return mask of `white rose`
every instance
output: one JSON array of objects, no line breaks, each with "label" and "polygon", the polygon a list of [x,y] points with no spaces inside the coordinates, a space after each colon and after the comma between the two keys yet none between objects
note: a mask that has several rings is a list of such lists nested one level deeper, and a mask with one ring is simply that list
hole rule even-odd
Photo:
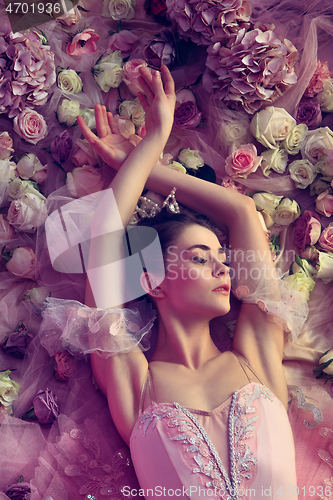
[{"label": "white rose", "polygon": [[16,169],[16,164],[8,159],[4,159],[6,160],[0,160],[0,182],[9,181],[13,179],[17,176]]},{"label": "white rose", "polygon": [[27,291],[24,297],[24,300],[29,300],[32,305],[37,312],[42,310],[43,304],[46,298],[50,296],[51,293],[50,290],[45,287],[38,287]]},{"label": "white rose", "polygon": [[137,99],[133,100],[126,100],[121,103],[119,107],[119,112],[120,116],[128,117],[133,122],[135,126],[140,127],[144,123],[145,119],[145,113],[141,105]]},{"label": "white rose", "polygon": [[308,130],[308,126],[304,124],[299,124],[294,127],[283,142],[282,141],[282,146],[289,154],[294,155],[298,154],[299,151],[306,137]]},{"label": "white rose", "polygon": [[94,78],[97,83],[104,92],[108,92],[112,88],[118,88],[122,80],[122,76],[123,70],[122,68],[123,60],[121,56],[121,52],[118,50],[109,55],[102,59],[94,66],[93,70]]},{"label": "white rose", "polygon": [[232,152],[232,149],[236,149],[243,144],[247,144],[251,142],[250,125],[249,121],[245,120],[232,120],[222,124],[221,129],[221,143],[229,146],[229,153]]},{"label": "white rose", "polygon": [[40,161],[34,154],[30,153],[25,155],[21,158],[17,164],[17,170],[21,178],[26,180],[32,178],[36,172],[46,169],[47,165],[43,166]]},{"label": "white rose", "polygon": [[263,159],[260,165],[265,176],[268,177],[271,169],[272,169],[278,173],[283,173],[286,168],[288,160],[288,154],[284,149],[276,148],[274,149],[269,149],[261,153]]},{"label": "white rose", "polygon": [[125,137],[128,140],[131,135],[135,134],[135,127],[133,122],[128,118],[124,117],[119,117],[121,116],[115,114],[114,119],[118,127],[119,133]]},{"label": "white rose", "polygon": [[9,376],[10,370],[0,372],[0,403],[5,407],[9,406],[17,399],[19,391],[21,387],[19,383],[15,381],[10,379]]},{"label": "white rose", "polygon": [[289,169],[290,175],[294,182],[297,188],[304,189],[311,184],[314,180],[316,176],[316,169],[314,165],[310,161],[306,160],[297,160],[289,164]]},{"label": "white rose", "polygon": [[88,127],[92,130],[96,129],[96,122],[94,109],[90,108],[87,108],[87,109],[81,111],[80,113],[81,115],[85,121]]},{"label": "white rose", "polygon": [[275,212],[272,217],[275,224],[280,225],[288,225],[294,222],[301,214],[301,210],[298,204],[295,200],[288,198],[283,198],[277,207],[276,206]]},{"label": "white rose", "polygon": [[326,82],[323,86],[323,91],[317,94],[316,97],[320,104],[320,107],[323,112],[333,112],[333,82],[329,81],[330,82]]},{"label": "white rose", "polygon": [[133,18],[135,14],[134,8],[133,8],[136,4],[135,0],[104,0],[103,5],[102,12],[102,16],[107,18],[111,18],[117,20],[125,19],[129,20]]},{"label": "white rose", "polygon": [[13,201],[12,202],[9,208],[7,216],[8,222],[17,230],[31,233],[36,231],[37,227],[41,226],[45,221],[48,216],[45,202],[39,195],[32,193],[26,193],[19,198]]},{"label": "white rose", "polygon": [[255,203],[257,210],[262,211],[262,210],[271,216],[275,213],[276,208],[280,202],[282,200],[283,196],[278,196],[271,193],[265,192],[258,192],[253,195],[253,199]]},{"label": "white rose", "polygon": [[315,163],[324,155],[326,150],[330,150],[333,149],[333,133],[328,127],[324,127],[309,131],[308,132],[306,138],[301,148],[302,157],[308,160],[313,163]]},{"label": "white rose", "polygon": [[257,113],[253,118],[250,125],[251,132],[256,139],[267,148],[274,148],[278,147],[278,143],[282,141],[286,138],[296,125],[296,122],[294,118],[282,108],[275,108],[270,106],[265,109]]},{"label": "white rose", "polygon": [[323,175],[324,179],[328,181],[332,180],[333,176],[333,161],[329,159],[328,155],[316,163],[316,169]]},{"label": "white rose", "polygon": [[46,199],[39,191],[35,189],[33,182],[25,180],[21,180],[20,178],[16,178],[9,183],[7,192],[9,198],[13,199],[17,199],[24,195],[29,193],[34,195],[40,198],[45,201]]},{"label": "white rose", "polygon": [[58,107],[57,114],[58,121],[63,125],[69,126],[73,126],[76,122],[76,117],[81,114],[80,105],[80,101],[64,99]]},{"label": "white rose", "polygon": [[182,149],[184,150],[181,150],[178,156],[179,161],[187,168],[196,170],[204,165],[204,161],[200,155],[198,150]]},{"label": "white rose", "polygon": [[300,273],[304,273],[307,277],[311,277],[315,275],[317,272],[316,268],[310,264],[309,264],[308,260],[304,258],[304,259],[300,258],[297,254],[296,259],[296,261],[294,261],[291,267],[291,270],[293,274]]},{"label": "white rose", "polygon": [[79,75],[72,69],[65,69],[59,72],[57,82],[60,89],[67,92],[75,94],[81,92],[83,85],[82,81]]},{"label": "white rose", "polygon": [[186,173],[187,172],[185,167],[180,163],[175,161],[174,161],[166,166],[169,168],[171,168],[178,171],[182,173]]},{"label": "white rose", "polygon": [[[303,302],[309,300],[309,293],[314,289],[315,283],[310,277],[306,276],[306,274],[302,272],[298,272],[283,278],[284,282],[289,284],[292,290],[304,294]],[[298,296],[297,302],[301,301]]]},{"label": "white rose", "polygon": [[319,251],[318,253],[319,255],[319,263],[318,261],[319,268],[315,277],[321,279],[325,285],[326,284],[332,281],[333,281],[333,254]]}]

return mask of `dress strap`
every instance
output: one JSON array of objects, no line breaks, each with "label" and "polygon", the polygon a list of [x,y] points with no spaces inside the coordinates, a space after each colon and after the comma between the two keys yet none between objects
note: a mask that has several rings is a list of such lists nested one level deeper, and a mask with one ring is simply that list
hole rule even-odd
[{"label": "dress strap", "polygon": [[247,360],[235,350],[232,351],[233,355],[234,354],[238,361],[247,378],[249,382],[253,382],[254,381],[250,379],[252,378],[253,379],[252,375],[254,375],[257,380],[260,384],[265,385],[260,379],[253,368],[252,368]]},{"label": "dress strap", "polygon": [[144,409],[144,404],[146,396],[147,390],[149,395],[150,404],[152,404],[156,402],[156,400],[154,388],[151,373],[148,365],[147,375],[146,379],[143,384],[141,390],[140,398],[139,411],[139,416],[143,413]]}]

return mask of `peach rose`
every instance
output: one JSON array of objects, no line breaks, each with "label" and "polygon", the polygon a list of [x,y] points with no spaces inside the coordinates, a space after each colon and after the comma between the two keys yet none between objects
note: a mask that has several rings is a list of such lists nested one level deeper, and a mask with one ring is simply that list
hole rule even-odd
[{"label": "peach rose", "polygon": [[68,172],[67,175],[66,184],[69,191],[72,196],[77,198],[91,194],[100,191],[104,188],[104,182],[98,170],[88,165],[83,165],[85,166],[76,168],[72,172]]},{"label": "peach rose", "polygon": [[14,121],[14,130],[21,138],[26,140],[26,141],[35,145],[46,136],[47,132],[47,126],[45,121],[42,115],[31,109],[25,108],[19,115],[15,116]]},{"label": "peach rose", "polygon": [[31,248],[25,247],[19,247],[13,250],[11,259],[6,263],[6,267],[9,273],[14,276],[29,279],[36,280],[36,257],[34,252]]},{"label": "peach rose", "polygon": [[0,160],[2,160],[10,158],[12,153],[14,152],[13,145],[13,141],[11,137],[9,136],[8,132],[5,131],[0,134]]},{"label": "peach rose", "polygon": [[0,241],[7,241],[15,237],[15,232],[14,228],[10,225],[7,219],[1,214],[0,215]]},{"label": "peach rose", "polygon": [[328,193],[328,189],[319,195],[316,200],[316,206],[315,208],[318,213],[327,217],[331,217],[333,213],[333,196]]},{"label": "peach rose", "polygon": [[252,144],[248,144],[241,146],[230,155],[227,157],[225,166],[226,172],[230,177],[240,177],[245,178],[251,173],[256,171],[262,160],[262,156],[258,157],[256,147]]},{"label": "peach rose", "polygon": [[318,241],[319,246],[324,250],[328,252],[333,253],[333,223],[330,223],[322,232]]}]

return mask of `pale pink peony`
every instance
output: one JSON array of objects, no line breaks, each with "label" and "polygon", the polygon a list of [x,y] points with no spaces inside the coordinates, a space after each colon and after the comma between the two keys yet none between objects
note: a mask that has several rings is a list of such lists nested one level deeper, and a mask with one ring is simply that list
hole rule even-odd
[{"label": "pale pink peony", "polygon": [[72,196],[77,198],[91,194],[102,190],[104,186],[104,182],[98,170],[88,165],[83,165],[85,166],[76,168],[71,172],[67,172],[66,184],[69,191]]},{"label": "pale pink peony", "polygon": [[226,45],[218,41],[207,48],[206,70],[203,76],[203,85],[208,92],[212,92],[229,106],[233,108],[241,107],[250,114],[258,111],[264,102],[272,104],[287,88],[296,83],[297,79],[294,67],[298,57],[297,51],[293,44],[287,39],[281,41],[272,30],[268,29],[264,31],[258,28],[248,31],[239,31],[237,38],[231,38]]},{"label": "pale pink peony", "polygon": [[96,43],[100,37],[93,29],[86,29],[81,32],[77,33],[73,38],[71,42],[67,46],[66,51],[68,55],[73,56],[94,53],[97,49]]},{"label": "pale pink peony", "polygon": [[37,228],[44,223],[48,215],[45,203],[45,198],[36,194],[27,192],[19,198],[12,201],[8,211],[7,217],[9,222],[16,230],[31,233],[35,232]]},{"label": "pale pink peony", "polygon": [[13,251],[11,259],[6,263],[6,268],[12,275],[17,277],[35,280],[36,278],[36,257],[34,252],[31,248],[25,247],[18,247]]},{"label": "pale pink peony", "polygon": [[35,111],[31,109],[27,108],[14,118],[14,130],[21,138],[26,140],[26,141],[35,145],[46,136],[47,132],[47,126],[43,116],[39,114]]},{"label": "pale pink peony", "polygon": [[15,232],[14,228],[10,225],[8,221],[3,215],[4,214],[0,214],[0,241],[7,241],[15,237]]},{"label": "pale pink peony", "polygon": [[327,217],[331,217],[333,214],[333,197],[332,195],[328,193],[328,189],[319,195],[316,200],[316,206],[315,208],[318,213]]},{"label": "pale pink peony", "polygon": [[5,131],[0,134],[0,160],[9,159],[14,151],[13,146],[13,141],[11,137],[9,136],[8,132]]},{"label": "pale pink peony", "polygon": [[129,55],[135,46],[139,38],[130,31],[126,30],[122,30],[121,32],[115,33],[110,37],[108,46],[108,50],[111,52],[118,50],[121,52],[122,57]]},{"label": "pale pink peony", "polygon": [[318,241],[320,248],[328,252],[333,253],[333,223],[330,223],[322,232]]},{"label": "pale pink peony", "polygon": [[252,144],[248,144],[241,146],[230,155],[227,157],[225,167],[226,173],[231,177],[241,177],[245,178],[251,173],[256,171],[262,160],[262,156],[258,157],[256,147]]},{"label": "pale pink peony", "polygon": [[79,20],[80,20],[81,16],[80,10],[75,6],[74,8],[70,10],[65,14],[56,18],[57,21],[66,26],[72,26],[76,25]]},{"label": "pale pink peony", "polygon": [[148,67],[147,63],[141,59],[133,59],[126,62],[123,66],[123,70],[122,79],[126,84],[129,90],[133,95],[137,95],[138,92],[144,92],[138,81],[139,74],[139,69],[142,67]]},{"label": "pale pink peony", "polygon": [[328,63],[326,62],[317,61],[317,67],[309,83],[309,84],[304,93],[304,96],[309,97],[313,97],[317,94],[323,91],[323,87],[325,82],[331,81],[330,77],[331,73],[328,67]]}]

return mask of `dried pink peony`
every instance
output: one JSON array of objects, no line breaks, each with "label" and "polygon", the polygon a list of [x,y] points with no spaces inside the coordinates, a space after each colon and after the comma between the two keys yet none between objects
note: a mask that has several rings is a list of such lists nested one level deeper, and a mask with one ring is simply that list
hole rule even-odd
[{"label": "dried pink peony", "polygon": [[263,103],[272,103],[289,87],[297,81],[294,65],[298,57],[298,51],[288,39],[281,41],[272,30],[261,26],[265,31],[258,28],[246,32],[244,28],[224,46],[219,42],[209,46],[207,50],[206,70],[203,77],[203,84],[207,91],[213,92],[230,107],[234,108],[243,107],[245,111],[251,114],[259,110]]}]

